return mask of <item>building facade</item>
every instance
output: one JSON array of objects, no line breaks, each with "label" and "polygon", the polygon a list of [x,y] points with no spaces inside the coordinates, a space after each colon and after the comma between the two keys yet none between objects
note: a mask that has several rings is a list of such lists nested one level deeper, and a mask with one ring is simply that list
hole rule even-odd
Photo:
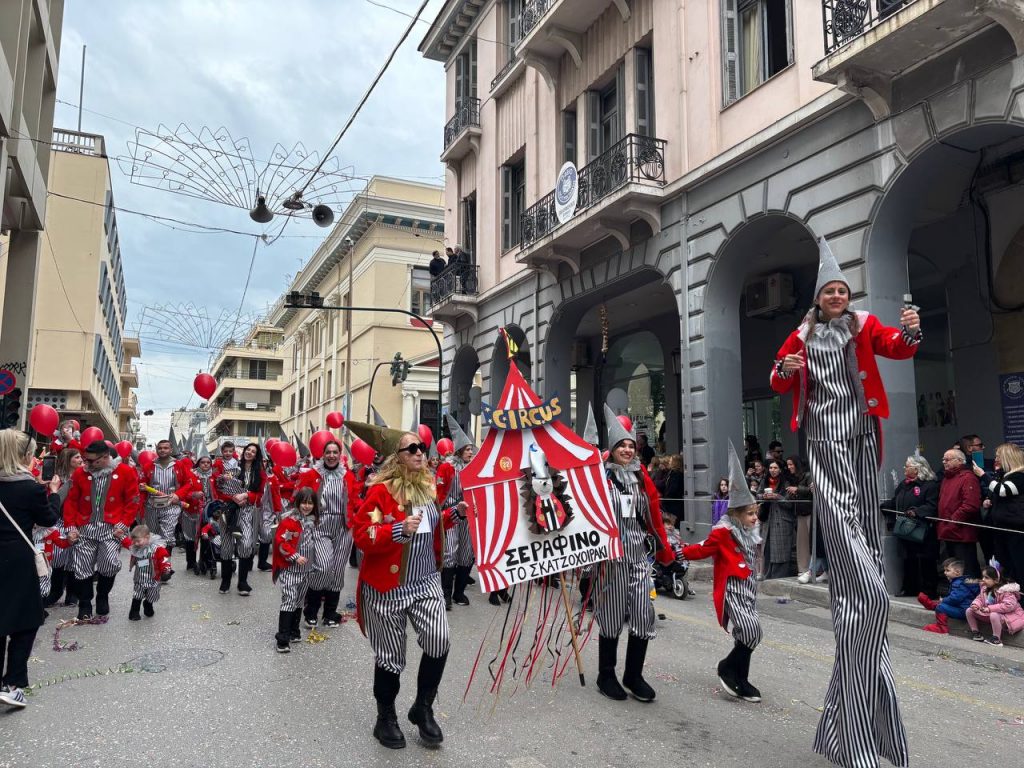
[{"label": "building facade", "polygon": [[[284,368],[283,335],[280,329],[270,324],[255,324],[241,344],[225,344],[210,371],[218,383],[215,393],[205,408],[206,440],[210,452],[215,452],[218,442],[229,439],[239,445],[280,436],[282,415],[282,389],[284,382]],[[188,429],[181,431],[175,430],[179,439],[186,438],[193,427],[190,417]]]},{"label": "building facade", "polygon": [[34,282],[26,288],[29,296],[22,299],[33,311],[20,317],[5,317],[3,336],[29,334],[26,411],[38,403],[50,404],[66,418],[78,419],[82,427],[97,426],[111,439],[130,439],[138,420],[137,401],[132,391],[139,381],[132,359],[142,354],[139,339],[126,336],[127,295],[108,163],[103,136],[58,129],[54,130],[47,188],[53,193],[47,207]]},{"label": "building facade", "polygon": [[19,423],[24,425],[27,411],[24,407],[31,348],[33,341],[31,326],[26,320],[34,314],[35,285],[40,261],[40,241],[47,208],[47,187],[52,153],[48,144],[52,135],[64,1],[60,0],[10,0],[0,4],[0,331],[0,368],[13,374],[16,386],[21,392]]},{"label": "building facade", "polygon": [[[287,435],[307,438],[313,430],[324,427],[328,412],[341,411],[353,420],[367,421],[371,403],[390,426],[435,425],[441,401],[438,392],[438,353],[432,330],[440,343],[444,329],[431,321],[430,277],[428,266],[433,250],[444,250],[443,189],[439,186],[375,176],[347,208],[333,229],[289,286],[289,292],[319,293],[327,305],[402,309],[424,318],[425,323],[399,312],[288,308],[286,294],[273,307],[268,320],[284,334],[283,355],[286,375],[282,390],[282,428]],[[406,380],[393,387],[388,369],[397,352],[411,364]],[[346,387],[352,396],[346,407]]]},{"label": "building facade", "polygon": [[[776,349],[812,304],[819,236],[827,238],[853,284],[857,306],[894,325],[906,293],[922,308],[925,344],[913,363],[882,363],[893,414],[885,425],[885,479],[918,444],[934,462],[959,434],[976,431],[994,445],[1015,428],[1001,406],[1000,385],[1024,372],[1024,220],[1021,178],[1024,144],[1024,14],[1019,3],[955,0],[859,3],[830,0],[720,0],[696,4],[673,0],[448,0],[421,45],[423,55],[444,63],[446,75],[446,229],[472,233],[479,293],[455,295],[434,316],[444,321],[451,409],[478,370],[486,400],[500,393],[508,363],[496,329],[505,326],[520,345],[520,362],[540,393],[575,392],[580,415],[588,402],[615,401],[668,450],[685,452],[688,493],[706,499],[726,469],[727,442],[754,431],[765,442],[777,436],[793,454],[801,449],[767,380]],[[555,210],[554,187],[566,160],[578,167],[578,204],[563,223]],[[687,504],[687,526],[705,531],[711,515],[709,503]]]}]

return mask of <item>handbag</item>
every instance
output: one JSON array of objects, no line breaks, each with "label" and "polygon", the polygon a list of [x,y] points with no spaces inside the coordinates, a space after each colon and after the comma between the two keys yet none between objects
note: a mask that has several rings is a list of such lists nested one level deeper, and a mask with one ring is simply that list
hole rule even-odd
[{"label": "handbag", "polygon": [[893,535],[903,540],[914,543],[921,544],[924,540],[927,533],[928,527],[927,523],[918,519],[904,515],[898,515],[893,530]]},{"label": "handbag", "polygon": [[12,526],[19,534],[30,548],[34,554],[36,571],[39,578],[43,578],[50,575],[50,569],[49,564],[43,553],[38,550],[32,542],[25,534],[23,530],[17,525],[1,501],[0,503],[0,511],[2,511]]}]

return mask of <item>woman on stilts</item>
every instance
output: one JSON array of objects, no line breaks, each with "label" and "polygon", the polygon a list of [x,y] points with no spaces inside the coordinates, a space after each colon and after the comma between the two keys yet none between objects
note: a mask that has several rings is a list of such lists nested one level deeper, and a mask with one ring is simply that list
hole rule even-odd
[{"label": "woman on stilts", "polygon": [[[653,586],[648,559],[647,541],[649,536],[655,539],[656,558],[663,564],[670,564],[675,557],[666,536],[657,491],[637,455],[635,434],[625,426],[609,408],[605,406],[609,453],[606,470],[612,504],[623,545],[623,558],[603,563],[596,575],[594,591],[595,617],[599,627],[599,670],[597,685],[602,694],[614,700],[626,700],[628,696],[623,686],[639,701],[648,702],[655,700],[655,692],[642,675],[649,641],[655,637],[655,614],[650,592]],[[623,679],[621,686],[615,673],[619,636],[628,617],[629,633]]]},{"label": "woman on stilts", "polygon": [[423,652],[419,666],[415,701],[408,713],[409,720],[417,726],[421,740],[428,745],[439,745],[444,738],[432,709],[449,652],[449,631],[439,571],[446,532],[465,514],[466,502],[442,511],[437,504],[435,480],[427,468],[427,446],[414,434],[385,429],[377,452],[388,456],[380,471],[371,479],[366,498],[355,515],[353,529],[356,544],[364,554],[357,591],[359,625],[370,642],[376,657],[373,690],[377,705],[377,718],[373,733],[383,746],[396,750],[405,746],[405,738],[398,724],[395,703],[406,661],[406,625],[411,623]]},{"label": "woman on stilts", "polygon": [[[453,603],[467,607],[470,603],[464,591],[469,583],[474,557],[467,519],[460,519],[445,540],[441,578],[446,610],[451,610]],[[472,460],[477,448],[455,419],[448,415],[447,419],[455,450],[450,460],[442,463],[437,469],[437,500],[445,507],[452,507],[464,500],[460,478],[462,470]],[[497,593],[492,602],[497,603]]]},{"label": "woman on stilts", "polygon": [[888,417],[889,407],[875,356],[904,360],[913,357],[921,340],[918,312],[905,307],[900,314],[901,328],[884,327],[871,313],[849,311],[851,287],[826,242],[822,238],[814,307],[778,351],[771,375],[772,388],[779,393],[794,391],[792,430],[805,429],[811,476],[815,485],[814,508],[820,524],[830,568],[831,607],[836,641],[835,662],[813,748],[832,762],[848,768],[875,768],[880,754],[896,766],[908,765],[907,739],[897,700],[887,639],[888,603],[880,548],[878,471],[881,439],[880,419]]}]

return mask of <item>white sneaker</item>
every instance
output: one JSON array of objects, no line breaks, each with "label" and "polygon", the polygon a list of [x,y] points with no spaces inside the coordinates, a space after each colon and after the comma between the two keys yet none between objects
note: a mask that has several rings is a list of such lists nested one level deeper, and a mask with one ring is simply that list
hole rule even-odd
[{"label": "white sneaker", "polygon": [[829,580],[827,572],[824,572],[816,577],[816,581],[819,583],[827,583]]},{"label": "white sneaker", "polygon": [[802,573],[797,577],[797,581],[801,584],[807,584],[811,582],[813,577],[809,570]]},{"label": "white sneaker", "polygon": [[4,685],[0,687],[0,702],[14,708],[24,708],[28,705],[23,690],[17,687]]}]

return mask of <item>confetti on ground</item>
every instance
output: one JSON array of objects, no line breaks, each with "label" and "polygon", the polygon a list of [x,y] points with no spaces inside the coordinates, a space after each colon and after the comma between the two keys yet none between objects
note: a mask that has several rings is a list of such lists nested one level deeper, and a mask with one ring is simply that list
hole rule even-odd
[{"label": "confetti on ground", "polygon": [[321,633],[314,629],[311,629],[306,637],[305,642],[311,644],[318,644],[324,642],[329,639],[328,635]]},{"label": "confetti on ground", "polygon": [[192,604],[190,609],[194,612],[197,612],[202,609],[202,605],[200,604]]},{"label": "confetti on ground", "polygon": [[656,679],[664,682],[673,683],[678,683],[680,679],[673,674],[665,672],[655,674]]},{"label": "confetti on ground", "polygon": [[53,650],[58,652],[65,651],[74,651],[79,650],[82,646],[76,641],[69,643],[61,642],[60,637],[61,631],[69,627],[84,625],[99,625],[106,624],[108,620],[108,616],[97,616],[92,618],[83,620],[75,619],[70,619],[59,622],[55,629],[53,640]]},{"label": "confetti on ground", "polygon": [[232,625],[238,626],[242,624],[242,621],[238,619],[234,619],[227,622],[227,626],[234,626]]}]

